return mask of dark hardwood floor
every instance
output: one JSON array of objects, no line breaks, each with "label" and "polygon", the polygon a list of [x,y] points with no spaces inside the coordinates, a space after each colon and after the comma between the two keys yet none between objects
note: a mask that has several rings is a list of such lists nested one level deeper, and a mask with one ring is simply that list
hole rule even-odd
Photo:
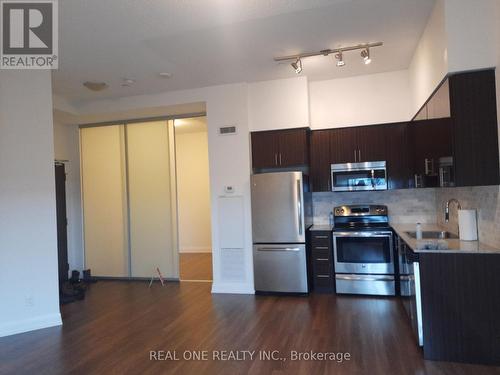
[{"label": "dark hardwood floor", "polygon": [[[150,290],[145,282],[100,281],[91,287],[85,300],[62,307],[64,326],[7,337],[0,339],[0,374],[267,374],[483,374],[500,374],[500,368],[425,361],[416,345],[402,307],[397,299],[367,298],[327,295],[312,295],[308,297],[288,297],[233,295],[211,295],[209,283],[169,283],[163,288],[157,281]],[[266,361],[257,359],[241,361],[149,361],[151,350],[176,351],[180,358],[185,350],[208,350],[210,358],[213,350],[279,350],[286,361]],[[326,352],[350,352],[351,359],[343,363],[328,361],[290,361],[291,350]]]}]

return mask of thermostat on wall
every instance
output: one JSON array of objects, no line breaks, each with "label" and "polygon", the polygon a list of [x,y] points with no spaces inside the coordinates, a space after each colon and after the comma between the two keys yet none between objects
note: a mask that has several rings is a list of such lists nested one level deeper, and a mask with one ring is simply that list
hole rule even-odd
[{"label": "thermostat on wall", "polygon": [[232,186],[228,186],[230,185],[224,187],[225,191],[226,194],[230,194],[234,193],[234,187]]}]

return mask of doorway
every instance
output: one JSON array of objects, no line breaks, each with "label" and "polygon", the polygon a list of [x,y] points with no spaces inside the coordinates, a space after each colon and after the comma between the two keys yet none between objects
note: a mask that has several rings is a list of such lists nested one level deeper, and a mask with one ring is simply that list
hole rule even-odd
[{"label": "doorway", "polygon": [[66,181],[65,164],[56,161],[55,166],[55,181],[56,203],[57,233],[58,263],[58,273],[59,285],[68,280],[69,267],[68,258],[67,224],[66,203]]},{"label": "doorway", "polygon": [[211,216],[208,147],[208,136],[206,115],[199,117],[178,119],[174,119],[177,198],[179,265],[180,281],[188,281],[212,282]]}]

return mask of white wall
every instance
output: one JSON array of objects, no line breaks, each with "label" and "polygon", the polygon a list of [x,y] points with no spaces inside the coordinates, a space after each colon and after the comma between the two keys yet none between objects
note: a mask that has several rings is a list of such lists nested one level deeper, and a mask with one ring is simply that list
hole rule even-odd
[{"label": "white wall", "polygon": [[314,81],[309,83],[310,95],[310,107],[311,127],[314,129],[340,127],[404,121],[408,121],[411,117],[409,78],[407,70],[393,72],[322,81]]},{"label": "white wall", "polygon": [[445,9],[445,0],[437,0],[435,6],[415,51],[409,67],[410,81],[410,85],[412,96],[412,103],[411,110],[414,115],[429,97],[440,82],[448,72],[448,62],[447,39]]},{"label": "white wall", "polygon": [[[207,111],[209,162],[210,171],[212,240],[213,262],[213,277],[212,292],[217,293],[254,293],[252,253],[250,183],[250,147],[248,120],[248,93],[247,84],[241,83],[196,89],[130,97],[112,100],[103,100],[84,103],[79,109],[82,116],[115,114],[119,120],[125,111],[131,118],[135,111],[145,114],[145,109],[190,103],[205,102]],[[227,251],[219,247],[221,234],[230,223],[219,219],[219,197],[225,195],[224,187],[228,185],[234,186],[234,196],[241,196],[243,204],[242,225],[244,229],[241,241],[244,247]],[[220,126],[237,125],[237,134],[228,136],[220,136],[217,131]]]},{"label": "white wall", "polygon": [[82,223],[80,176],[79,141],[78,127],[75,125],[64,125],[54,119],[54,157],[58,160],[68,160],[65,164],[66,178],[66,198],[68,225],[67,229],[68,235],[68,259],[70,270],[77,270],[81,272],[84,265],[83,256]]},{"label": "white wall", "polygon": [[303,76],[293,77],[295,78],[250,83],[248,86],[248,107],[249,127],[251,131],[304,127],[309,126],[309,115],[308,86],[307,77]]},{"label": "white wall", "polygon": [[58,294],[57,238],[55,198],[53,130],[51,80],[51,71],[0,70],[0,285],[0,336],[12,334],[61,324]]},{"label": "white wall", "polygon": [[179,252],[211,252],[211,229],[210,214],[211,210],[210,201],[208,146],[208,135],[206,131],[186,132],[178,133],[176,129],[175,141],[176,145],[176,162],[177,180],[179,247]]},{"label": "white wall", "polygon": [[445,12],[446,18],[447,47],[448,51],[448,72],[458,72],[496,66],[497,58],[496,52],[497,46],[495,33],[497,25],[500,21],[497,17],[496,8],[498,0],[446,0]]}]

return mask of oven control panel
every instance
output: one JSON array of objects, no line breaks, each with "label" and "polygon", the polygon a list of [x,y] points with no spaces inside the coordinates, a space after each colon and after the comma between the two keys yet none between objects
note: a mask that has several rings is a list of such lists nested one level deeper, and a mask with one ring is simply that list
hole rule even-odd
[{"label": "oven control panel", "polygon": [[339,206],[334,208],[334,216],[387,216],[388,213],[387,206],[381,205],[347,205],[343,206]]}]

